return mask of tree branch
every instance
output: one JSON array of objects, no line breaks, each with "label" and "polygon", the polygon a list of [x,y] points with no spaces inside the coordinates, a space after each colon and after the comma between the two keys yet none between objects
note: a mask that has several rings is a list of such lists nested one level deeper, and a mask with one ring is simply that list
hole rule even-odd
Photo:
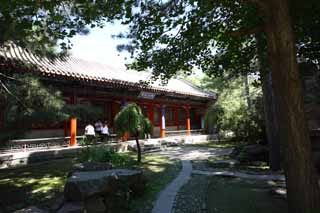
[{"label": "tree branch", "polygon": [[22,81],[12,77],[4,74],[0,72],[0,76],[1,76],[10,80],[19,81],[17,82],[22,82]]}]

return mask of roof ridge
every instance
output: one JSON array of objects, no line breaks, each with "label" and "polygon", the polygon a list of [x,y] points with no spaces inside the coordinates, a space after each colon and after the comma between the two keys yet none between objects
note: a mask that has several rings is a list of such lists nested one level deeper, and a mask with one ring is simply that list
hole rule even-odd
[{"label": "roof ridge", "polygon": [[216,96],[217,94],[217,93],[210,91],[208,91],[198,86],[190,81],[189,80],[180,78],[181,79],[177,79],[180,80],[192,87],[206,93],[210,93],[211,95]]},{"label": "roof ridge", "polygon": [[[10,43],[7,48],[0,47],[0,52],[2,51],[6,57],[5,61],[11,60],[15,60],[19,61],[23,64],[30,64],[35,65],[41,74],[49,76],[63,76],[70,79],[72,78],[81,81],[95,81],[108,84],[117,84],[122,87],[129,87],[144,88],[156,92],[165,92],[190,96],[194,96],[212,99],[216,99],[216,94],[211,92],[207,92],[193,84],[183,79],[174,78],[169,80],[167,85],[160,85],[158,81],[153,81],[145,88],[141,82],[149,82],[151,73],[147,71],[138,72],[140,71],[127,69],[101,62],[80,58],[70,55],[62,59],[60,58],[53,60],[47,57],[41,57],[40,55],[33,53],[30,49],[21,47],[13,43]],[[180,84],[176,81],[182,82]]]}]

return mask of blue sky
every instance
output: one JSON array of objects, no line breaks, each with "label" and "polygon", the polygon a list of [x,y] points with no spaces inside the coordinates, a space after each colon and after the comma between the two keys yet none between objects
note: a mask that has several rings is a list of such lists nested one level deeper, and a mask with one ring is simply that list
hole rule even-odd
[{"label": "blue sky", "polygon": [[111,38],[111,36],[127,30],[126,27],[118,23],[113,24],[108,22],[103,29],[99,28],[90,29],[90,33],[87,35],[77,35],[70,40],[74,45],[70,53],[75,57],[91,61],[96,61],[116,66],[122,66],[126,63],[125,57],[129,58],[129,54],[126,52],[118,52],[116,48],[118,44],[122,44],[125,43],[125,40]]},{"label": "blue sky", "polygon": [[[115,67],[124,67],[125,63],[130,62],[130,55],[126,52],[118,52],[116,48],[118,44],[123,44],[127,41],[123,39],[116,39],[112,38],[112,35],[116,35],[120,33],[128,30],[128,28],[122,25],[118,22],[114,23],[106,23],[105,28],[96,28],[90,29],[90,33],[87,35],[77,35],[70,40],[74,45],[71,51],[72,56],[90,61],[95,61],[114,66]],[[195,69],[194,74],[199,76],[203,76],[202,71]]]}]

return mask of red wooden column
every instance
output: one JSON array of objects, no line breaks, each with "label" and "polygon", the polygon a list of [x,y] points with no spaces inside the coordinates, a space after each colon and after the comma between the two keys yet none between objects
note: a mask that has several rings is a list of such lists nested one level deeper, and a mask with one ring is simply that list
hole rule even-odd
[{"label": "red wooden column", "polygon": [[191,130],[190,119],[190,108],[188,107],[186,107],[186,125],[187,135],[191,135],[191,131],[189,130]]},{"label": "red wooden column", "polygon": [[[76,146],[77,144],[76,135],[77,137],[77,121],[76,117],[72,117],[70,120],[70,139],[69,146]],[[76,95],[74,91],[71,97],[71,104],[76,104]]]},{"label": "red wooden column", "polygon": [[154,108],[153,104],[148,104],[147,107],[147,114],[148,118],[150,121],[152,125],[151,134],[151,135],[153,134],[154,118]]},{"label": "red wooden column", "polygon": [[77,134],[77,119],[74,117],[70,119],[70,142],[69,146],[76,146],[77,144],[76,136]]},{"label": "red wooden column", "polygon": [[160,108],[160,116],[161,114],[160,121],[160,138],[164,138],[165,136],[165,107],[163,104]]}]

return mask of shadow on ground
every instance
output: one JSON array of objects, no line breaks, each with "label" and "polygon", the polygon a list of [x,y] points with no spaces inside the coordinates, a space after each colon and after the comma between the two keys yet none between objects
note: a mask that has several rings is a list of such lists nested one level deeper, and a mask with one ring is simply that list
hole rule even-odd
[{"label": "shadow on ground", "polygon": [[283,198],[279,198],[272,195],[270,191],[272,187],[269,182],[263,181],[245,180],[237,178],[207,177],[210,178],[208,187],[207,202],[207,206],[208,212],[218,212],[231,213],[235,212],[240,213],[257,213],[255,212],[264,213],[284,213],[288,212],[287,207],[287,203]]}]

